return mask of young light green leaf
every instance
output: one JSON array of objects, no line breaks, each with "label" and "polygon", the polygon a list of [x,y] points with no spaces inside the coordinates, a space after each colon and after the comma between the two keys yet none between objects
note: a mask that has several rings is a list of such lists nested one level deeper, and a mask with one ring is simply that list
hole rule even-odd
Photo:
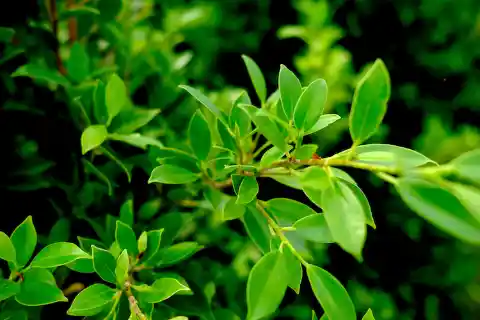
[{"label": "young light green leaf", "polygon": [[2,259],[9,262],[15,262],[16,260],[16,251],[14,246],[12,242],[8,236],[3,232],[0,232],[0,259]]},{"label": "young light green leaf", "polygon": [[417,178],[400,178],[395,186],[402,199],[410,209],[426,220],[445,232],[466,242],[474,244],[480,244],[480,224],[452,193],[440,186]]},{"label": "young light green leaf", "polygon": [[364,316],[363,315],[362,320],[375,320],[374,315],[373,317],[373,313],[371,309],[368,309],[368,310]]},{"label": "young light green leaf", "polygon": [[125,282],[128,278],[129,265],[130,265],[128,253],[126,249],[124,249],[118,257],[116,262],[115,273],[115,277],[118,284],[123,287],[123,286]]},{"label": "young light green leaf", "polygon": [[327,85],[324,79],[317,79],[310,84],[303,92],[299,98],[294,110],[294,122],[297,129],[308,131],[318,122],[323,112],[327,97]]},{"label": "young light green leaf", "polygon": [[326,115],[321,115],[317,122],[310,129],[306,131],[304,135],[309,135],[319,131],[323,129],[337,121],[342,118],[339,115],[335,114],[324,114]]},{"label": "young light green leaf", "polygon": [[370,226],[374,229],[376,229],[376,225],[374,221],[372,211],[369,203],[367,198],[363,192],[357,185],[342,179],[339,181],[351,189],[350,190],[355,194],[355,195],[361,204],[365,215],[366,220],[366,224]]},{"label": "young light green leaf", "polygon": [[330,243],[334,242],[333,238],[329,229],[324,215],[322,214],[315,213],[299,220],[293,224],[296,234],[302,239],[314,242],[321,243]]},{"label": "young light green leaf", "polygon": [[187,292],[191,290],[176,279],[172,278],[160,278],[155,281],[151,286],[146,285],[134,286],[132,288],[139,293],[138,294],[139,299],[145,302],[154,304],[165,300],[169,298],[175,294],[183,291]]},{"label": "young light green leaf", "polygon": [[108,135],[107,128],[103,125],[91,125],[84,130],[81,136],[81,140],[82,154],[86,154],[89,151],[100,146],[107,139]]},{"label": "young light green leaf", "polygon": [[37,268],[33,268],[26,271],[23,275],[24,279],[21,284],[20,292],[15,296],[15,300],[19,303],[26,306],[38,306],[50,304],[57,302],[67,302],[68,300],[57,286],[55,279],[51,272],[45,269]]},{"label": "young light green leaf", "polygon": [[200,178],[199,174],[194,173],[184,168],[173,165],[166,164],[154,168],[149,179],[148,183],[178,184],[184,184],[194,182]]},{"label": "young light green leaf", "polygon": [[137,242],[138,252],[140,253],[144,253],[147,247],[148,235],[146,231],[143,231],[139,237]]},{"label": "young light green leaf", "polygon": [[390,79],[388,71],[382,60],[377,59],[357,85],[354,95],[349,119],[350,127],[350,133],[355,145],[359,145],[375,133],[378,127],[382,122],[387,109],[387,103],[390,97],[391,88],[390,87]]},{"label": "young light green leaf", "polygon": [[131,227],[121,221],[117,221],[116,224],[115,239],[121,249],[126,249],[130,254],[134,255],[138,254],[137,241],[136,236],[134,232]]},{"label": "young light green leaf", "polygon": [[133,199],[129,199],[123,203],[120,209],[120,221],[127,225],[131,227],[133,226],[134,218]]},{"label": "young light green leaf", "polygon": [[300,82],[293,72],[283,65],[281,65],[278,79],[279,83],[278,85],[280,93],[282,104],[283,110],[288,120],[293,119],[293,115],[294,109],[300,96],[302,92],[302,87]]},{"label": "young light green leaf", "polygon": [[20,77],[18,76],[29,77],[35,79],[37,79],[48,82],[52,84],[65,86],[69,86],[69,81],[57,71],[54,69],[50,69],[39,65],[29,64],[25,64],[27,65],[20,66],[15,72],[10,75],[13,77]]},{"label": "young light green leaf", "polygon": [[220,111],[220,109],[211,102],[210,99],[197,89],[184,85],[180,85],[179,87],[185,90],[191,95],[199,102],[212,112],[216,117],[225,123],[226,123],[225,119],[225,115]]},{"label": "young light green leaf", "polygon": [[89,258],[89,255],[81,249],[76,245],[72,243],[66,242],[57,242],[49,245],[41,250],[34,258],[31,263],[31,267],[44,268],[52,268],[70,263],[76,260],[84,258]]},{"label": "young light green leaf", "polygon": [[266,204],[266,208],[275,218],[280,226],[284,227],[293,225],[296,221],[308,216],[317,214],[314,210],[308,206],[302,203],[292,199],[282,198],[276,198],[269,200]]},{"label": "young light green leaf", "polygon": [[265,218],[261,214],[258,210],[252,207],[248,207],[243,217],[243,223],[248,234],[250,238],[256,245],[262,253],[270,252],[270,248],[271,236],[268,224]]},{"label": "young light green leaf", "polygon": [[480,181],[480,165],[479,167],[480,159],[480,149],[476,149],[463,154],[450,162],[456,174],[462,178],[466,179],[478,184],[478,181]]},{"label": "young light green leaf", "polygon": [[346,290],[338,280],[327,271],[319,267],[312,265],[307,265],[307,272],[308,278],[315,296],[323,308],[329,319],[356,320],[356,314],[354,305]]},{"label": "young light green leaf", "polygon": [[132,133],[148,124],[151,121],[160,113],[161,109],[149,109],[137,107],[130,107],[132,108],[127,108],[118,113],[118,114],[113,120],[108,130],[119,134],[127,135]]},{"label": "young light green leaf", "polygon": [[15,282],[10,280],[0,278],[0,302],[5,300],[19,293],[21,288],[20,283]]},{"label": "young light green leaf", "polygon": [[72,46],[70,50],[70,55],[66,63],[66,67],[68,75],[74,82],[80,83],[85,80],[86,80],[90,73],[90,62],[89,58],[85,49],[79,42],[75,42]]},{"label": "young light green leaf", "polygon": [[163,231],[163,229],[159,229],[159,230],[148,231],[147,234],[147,247],[145,252],[142,258],[142,261],[146,262],[148,264],[150,259],[154,258],[160,249],[161,240]]},{"label": "young light green leaf", "polygon": [[232,197],[224,204],[222,212],[222,220],[226,221],[241,218],[244,214],[246,210],[245,206],[240,204],[237,204],[235,198]]},{"label": "young light green leaf", "polygon": [[248,73],[257,94],[262,105],[265,103],[267,94],[266,83],[263,75],[260,69],[256,63],[249,57],[245,55],[242,55],[242,58],[247,68]]},{"label": "young light green leaf", "polygon": [[285,260],[285,264],[286,270],[288,277],[288,286],[292,289],[298,294],[300,293],[300,287],[303,275],[303,271],[301,263],[298,259],[292,252],[289,246],[284,246],[282,254]]},{"label": "young light green leaf", "polygon": [[192,117],[190,122],[188,131],[190,146],[193,152],[199,160],[206,160],[210,152],[212,143],[211,142],[211,135],[209,126],[207,121],[201,111],[197,110]]},{"label": "young light green leaf", "polygon": [[116,265],[116,261],[112,254],[108,251],[97,247],[93,245],[92,248],[93,266],[95,271],[104,281],[109,282],[115,284],[116,282],[115,271]]},{"label": "young light green leaf", "polygon": [[288,146],[286,142],[285,136],[278,128],[276,123],[272,120],[267,111],[263,109],[258,109],[253,116],[253,120],[259,132],[266,137],[268,141],[269,141],[275,146],[284,152],[288,151]]},{"label": "young light green leaf", "polygon": [[280,304],[286,291],[288,283],[288,276],[287,269],[285,265],[285,259],[279,251],[276,251],[268,253],[259,260],[252,269],[249,275],[247,283],[247,305],[248,311],[246,320],[259,320],[270,315],[276,311]]},{"label": "young light green leaf", "polygon": [[256,178],[251,176],[245,176],[240,185],[236,202],[236,204],[247,204],[253,201],[256,197],[259,191],[259,187]]},{"label": "young light green leaf", "polygon": [[134,133],[125,135],[123,134],[118,134],[114,133],[108,135],[108,139],[111,140],[120,141],[131,145],[145,150],[148,146],[154,146],[160,148],[164,147],[163,146],[163,145],[160,141],[156,139],[151,137],[145,136],[139,133]]},{"label": "young light green leaf", "polygon": [[92,316],[97,314],[107,307],[108,304],[112,302],[116,295],[117,291],[102,284],[93,284],[80,292],[75,298],[67,312],[68,315],[73,316]]},{"label": "young light green leaf", "polygon": [[190,257],[204,247],[195,242],[181,242],[164,249],[159,252],[159,261],[156,266],[170,266],[178,263]]},{"label": "young light green leaf", "polygon": [[361,203],[351,189],[344,184],[338,183],[326,189],[323,193],[321,199],[324,211],[324,215],[333,238],[343,249],[351,254],[358,260],[362,261],[362,251],[366,238],[366,217]]},{"label": "young light green leaf", "polygon": [[111,123],[114,118],[119,114],[128,102],[128,96],[126,87],[123,81],[117,74],[113,74],[110,78],[106,86],[105,91],[105,101],[108,113],[107,127]]},{"label": "young light green leaf", "polygon": [[10,238],[15,248],[16,254],[16,258],[17,266],[21,267],[25,266],[30,259],[35,249],[37,242],[37,234],[34,226],[32,221],[32,217],[28,216],[13,232]]}]

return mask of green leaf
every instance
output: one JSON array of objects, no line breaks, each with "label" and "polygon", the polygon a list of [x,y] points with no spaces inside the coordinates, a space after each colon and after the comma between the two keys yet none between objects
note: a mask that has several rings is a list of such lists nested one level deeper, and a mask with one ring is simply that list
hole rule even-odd
[{"label": "green leaf", "polygon": [[331,186],[331,180],[329,176],[323,168],[317,166],[313,166],[304,170],[300,178],[302,189],[309,199],[320,208],[323,208],[322,203],[322,195],[325,190]]},{"label": "green leaf", "polygon": [[82,237],[77,237],[81,249],[87,252],[91,252],[92,250],[92,248],[91,248],[93,245],[98,247],[99,248],[104,248],[104,246],[100,241],[93,239]]},{"label": "green leaf", "polygon": [[223,122],[226,123],[224,114],[211,102],[209,98],[204,95],[203,93],[196,89],[185,85],[180,85],[179,87],[185,90],[191,95],[198,101],[208,109],[219,119]]},{"label": "green leaf", "polygon": [[366,220],[366,224],[370,226],[374,229],[376,229],[376,224],[375,224],[371,208],[367,198],[363,192],[356,184],[346,181],[342,179],[342,180],[339,181],[351,189],[350,190],[355,194],[355,195],[361,204],[365,215]]},{"label": "green leaf", "polygon": [[284,258],[280,252],[276,251],[268,253],[259,260],[252,269],[249,275],[247,283],[247,305],[248,311],[246,320],[258,320],[270,315],[276,311],[280,304],[286,291],[288,283],[287,282],[288,276]]},{"label": "green leaf", "polygon": [[303,239],[306,240],[319,243],[330,243],[334,242],[333,238],[329,229],[324,215],[316,213],[298,220],[293,226],[298,236]]},{"label": "green leaf", "polygon": [[109,282],[115,284],[116,282],[115,271],[116,265],[116,261],[112,254],[108,251],[97,247],[92,245],[93,266],[95,271],[104,281]]},{"label": "green leaf", "polygon": [[480,190],[474,187],[467,185],[456,183],[450,183],[448,186],[451,191],[460,201],[476,220],[480,222]]},{"label": "green leaf", "polygon": [[66,242],[59,242],[51,244],[44,248],[36,255],[31,263],[31,267],[44,268],[52,268],[70,263],[76,260],[89,257],[90,256],[76,245],[72,243]]},{"label": "green leaf", "polygon": [[374,315],[373,317],[373,313],[371,309],[368,309],[368,310],[364,316],[363,315],[362,320],[375,320]]},{"label": "green leaf", "polygon": [[20,292],[15,297],[16,301],[21,304],[27,306],[38,306],[50,304],[57,302],[67,302],[68,300],[57,286],[55,279],[51,272],[45,269],[33,268],[26,271],[23,275],[24,279],[21,284]]},{"label": "green leaf", "polygon": [[327,127],[342,118],[339,115],[335,114],[324,114],[326,115],[321,115],[317,122],[310,129],[306,131],[304,135],[309,135],[317,132]]},{"label": "green leaf", "polygon": [[6,43],[11,42],[13,37],[15,33],[15,30],[11,28],[1,27],[0,28],[0,42],[2,42]]},{"label": "green leaf", "polygon": [[10,238],[15,248],[16,252],[16,256],[17,266],[21,267],[25,266],[30,259],[35,249],[37,242],[37,234],[34,226],[32,221],[32,217],[28,216],[13,232]]},{"label": "green leaf", "polygon": [[294,123],[297,128],[308,132],[319,120],[323,112],[327,97],[327,85],[324,79],[317,79],[310,84],[303,92],[298,100],[294,110]]},{"label": "green leaf", "polygon": [[199,175],[181,167],[165,164],[167,165],[162,165],[154,168],[148,181],[148,183],[178,184],[184,184],[193,182],[199,179],[200,177]]},{"label": "green leaf", "polygon": [[220,137],[222,141],[223,146],[228,149],[233,151],[234,153],[237,150],[234,137],[231,135],[226,125],[218,119],[217,120],[217,129]]},{"label": "green leaf", "polygon": [[480,149],[476,149],[463,154],[450,162],[456,174],[462,178],[469,180],[477,184],[480,179]]},{"label": "green leaf", "polygon": [[106,86],[105,91],[105,102],[108,114],[107,126],[111,123],[114,118],[119,114],[128,102],[128,96],[126,87],[123,81],[117,74],[113,74],[110,78]]},{"label": "green leaf", "polygon": [[130,265],[128,253],[126,249],[121,252],[121,253],[118,257],[116,263],[115,272],[115,276],[118,284],[123,287],[125,282],[128,278],[129,265]]},{"label": "green leaf", "polygon": [[70,234],[70,222],[68,219],[64,218],[60,218],[54,225],[50,231],[48,238],[48,243],[63,242],[65,242],[69,240]]},{"label": "green leaf", "polygon": [[274,216],[280,226],[284,227],[293,225],[296,221],[308,216],[317,214],[313,209],[306,205],[293,199],[281,198],[270,199],[266,204],[266,209]]},{"label": "green leaf", "polygon": [[281,150],[285,152],[289,150],[289,148],[285,140],[286,137],[282,134],[274,121],[270,117],[267,111],[263,109],[259,109],[253,116],[253,120],[259,132],[266,137],[268,141],[269,141],[275,146]]},{"label": "green leaf", "polygon": [[259,187],[256,178],[251,176],[245,176],[240,185],[236,202],[236,204],[246,204],[252,202],[256,197],[259,191]]},{"label": "green leaf", "polygon": [[325,190],[322,195],[322,203],[324,211],[324,215],[333,238],[343,249],[354,256],[357,260],[362,261],[362,251],[366,238],[366,217],[361,203],[351,189],[344,184],[338,183]]},{"label": "green leaf", "polygon": [[236,203],[236,199],[232,197],[224,204],[222,212],[222,220],[226,221],[241,218],[245,213],[246,209],[244,205],[238,204]]},{"label": "green leaf", "polygon": [[85,259],[79,259],[72,262],[66,265],[69,269],[73,270],[80,273],[94,273],[95,271],[93,266],[93,262],[92,258],[89,258]]},{"label": "green leaf", "polygon": [[390,97],[391,90],[390,85],[390,79],[388,71],[382,60],[377,59],[365,75],[359,82],[356,88],[354,95],[349,119],[350,125],[350,133],[355,145],[359,145],[373,135],[376,131],[378,127],[382,122],[387,109],[387,103]]},{"label": "green leaf", "polygon": [[111,132],[113,132],[124,135],[130,134],[143,127],[153,120],[160,112],[160,109],[149,109],[136,107],[132,107],[123,110],[119,112],[113,120],[109,128]]},{"label": "green leaf", "polygon": [[64,8],[60,14],[59,20],[64,20],[73,17],[81,18],[86,15],[99,15],[100,11],[95,8],[86,6],[79,6],[81,7],[65,8]]},{"label": "green leaf", "polygon": [[138,296],[141,301],[154,304],[165,300],[169,298],[175,294],[182,291],[190,291],[190,289],[182,284],[177,279],[169,278],[162,278],[157,280],[150,286],[145,285],[137,286],[131,287],[140,294]]},{"label": "green leaf", "polygon": [[279,83],[278,85],[281,97],[282,104],[283,110],[288,120],[293,119],[293,115],[294,109],[300,96],[302,92],[302,86],[299,80],[292,71],[283,65],[281,65],[279,75]]},{"label": "green leaf", "polygon": [[57,71],[53,69],[49,69],[42,66],[32,64],[28,64],[19,67],[15,72],[10,75],[13,77],[20,77],[18,76],[28,77],[39,80],[45,81],[52,84],[65,86],[69,86],[69,81],[64,77]]},{"label": "green leaf", "polygon": [[301,283],[303,275],[303,271],[301,263],[295,256],[292,252],[289,246],[285,246],[283,249],[283,256],[285,260],[285,264],[288,280],[288,286],[294,290],[299,295]]},{"label": "green leaf", "polygon": [[312,265],[307,265],[307,274],[313,291],[315,296],[323,308],[329,319],[356,320],[356,314],[354,305],[347,292],[339,281],[327,271],[319,267]]},{"label": "green leaf", "polygon": [[137,213],[139,219],[144,220],[148,220],[154,217],[159,211],[162,203],[160,199],[154,199],[144,203],[139,209]]},{"label": "green leaf", "polygon": [[243,217],[243,221],[246,231],[250,238],[256,245],[262,253],[270,252],[270,244],[271,236],[268,224],[266,220],[256,208],[248,207]]},{"label": "green leaf", "polygon": [[296,149],[294,153],[294,155],[295,159],[300,160],[307,160],[311,159],[314,153],[316,153],[317,149],[318,149],[318,145],[312,144],[307,144],[300,146],[300,148]]},{"label": "green leaf", "polygon": [[211,135],[208,123],[202,113],[198,109],[192,117],[190,122],[188,131],[190,146],[193,152],[199,160],[206,160],[210,152],[212,143],[211,140]]},{"label": "green leaf", "polygon": [[9,262],[15,262],[16,260],[16,251],[14,246],[12,242],[8,236],[3,232],[0,232],[0,258]]},{"label": "green leaf", "polygon": [[234,130],[237,126],[240,137],[244,137],[248,135],[252,131],[252,127],[251,120],[249,114],[239,105],[244,104],[250,105],[251,103],[246,93],[242,94],[234,103],[234,105],[231,110],[229,118],[230,126]]},{"label": "green leaf", "polygon": [[265,103],[267,94],[266,83],[263,75],[260,69],[256,63],[249,57],[245,55],[242,55],[242,58],[247,68],[248,73],[257,94],[262,105]]},{"label": "green leaf", "polygon": [[14,310],[7,310],[0,312],[0,320],[28,320],[28,312],[25,310],[17,309],[19,310],[12,309]]},{"label": "green leaf", "polygon": [[123,203],[120,209],[120,221],[129,226],[132,227],[134,222],[134,215],[133,200],[129,199]]},{"label": "green leaf", "polygon": [[160,229],[158,230],[148,231],[147,234],[147,248],[142,258],[142,261],[147,262],[145,263],[149,264],[149,260],[156,256],[156,255],[160,249],[161,241],[163,230],[164,229]]},{"label": "green leaf", "polygon": [[108,139],[113,140],[124,142],[131,145],[145,150],[149,145],[161,148],[164,146],[161,142],[154,138],[145,136],[140,134],[141,133],[134,133],[126,135],[113,133],[108,135]]},{"label": "green leaf", "polygon": [[67,312],[68,315],[73,316],[92,316],[97,314],[101,312],[109,303],[113,301],[117,293],[117,291],[102,284],[93,284],[80,292],[75,298]]},{"label": "green leaf", "polygon": [[106,105],[106,86],[101,80],[97,80],[95,88],[93,92],[93,103],[94,107],[93,111],[95,118],[99,124],[107,124],[108,118],[108,113]]},{"label": "green leaf", "polygon": [[130,254],[134,255],[138,254],[137,241],[136,236],[134,232],[131,227],[121,221],[117,221],[116,224],[115,239],[121,249],[127,249]]},{"label": "green leaf", "polygon": [[68,75],[74,82],[80,83],[85,80],[86,80],[90,73],[90,62],[89,58],[85,49],[79,42],[75,42],[72,46],[70,50],[70,55],[66,63],[66,67]]},{"label": "green leaf", "polygon": [[0,302],[5,300],[19,293],[21,288],[20,283],[14,282],[10,280],[0,278]]},{"label": "green leaf", "polygon": [[82,154],[86,154],[89,151],[100,146],[107,139],[108,135],[107,128],[103,125],[91,125],[84,130],[81,136]]},{"label": "green leaf", "polygon": [[445,232],[466,242],[474,244],[480,244],[480,222],[475,219],[455,196],[447,190],[439,186],[429,182],[415,178],[400,178],[395,186],[402,199],[410,209],[426,220]]},{"label": "green leaf", "polygon": [[160,259],[156,266],[170,266],[178,263],[190,257],[201,249],[203,248],[197,242],[182,242],[173,245],[160,251],[159,254]]},{"label": "green leaf", "polygon": [[147,247],[148,235],[146,231],[143,231],[139,237],[137,242],[138,252],[140,253],[144,253]]}]

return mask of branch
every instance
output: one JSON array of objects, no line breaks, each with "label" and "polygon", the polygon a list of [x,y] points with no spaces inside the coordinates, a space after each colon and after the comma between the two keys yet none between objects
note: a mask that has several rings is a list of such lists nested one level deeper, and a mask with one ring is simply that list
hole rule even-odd
[{"label": "branch", "polygon": [[58,13],[56,0],[49,0],[47,8],[52,28],[52,32],[56,41],[55,48],[54,50],[56,59],[57,67],[59,71],[62,75],[66,75],[67,73],[60,56],[60,45],[58,39]]}]

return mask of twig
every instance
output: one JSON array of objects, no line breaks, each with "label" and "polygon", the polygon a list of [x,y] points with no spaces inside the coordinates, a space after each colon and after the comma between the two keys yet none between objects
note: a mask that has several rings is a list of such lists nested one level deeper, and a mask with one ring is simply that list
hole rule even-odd
[{"label": "twig", "polygon": [[52,32],[56,41],[55,48],[54,50],[56,59],[57,67],[59,71],[62,75],[66,75],[67,73],[62,61],[60,54],[60,44],[58,40],[58,16],[57,5],[56,0],[47,0],[49,1],[49,5],[47,7],[50,20],[52,28]]}]

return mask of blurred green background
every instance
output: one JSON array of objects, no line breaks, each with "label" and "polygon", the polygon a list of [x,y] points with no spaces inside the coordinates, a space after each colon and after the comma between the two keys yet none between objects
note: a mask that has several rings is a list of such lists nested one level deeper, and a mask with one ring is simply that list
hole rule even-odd
[{"label": "blurred green background", "polygon": [[[75,3],[98,8],[101,17],[94,21],[89,14],[77,15],[77,37],[86,46],[96,71],[113,68],[127,80],[135,105],[162,111],[143,131],[169,145],[176,145],[185,135],[185,129],[196,104],[177,88],[179,84],[189,84],[203,90],[219,105],[229,107],[242,88],[254,93],[240,54],[252,56],[264,72],[270,92],[275,88],[280,64],[284,64],[299,75],[304,84],[320,77],[326,79],[329,87],[328,109],[346,117],[356,83],[366,66],[378,57],[385,61],[392,79],[392,95],[383,127],[371,140],[410,147],[439,162],[445,162],[468,150],[480,147],[480,4],[478,0],[350,0],[342,1],[308,0],[146,0],[142,1],[102,0]],[[176,239],[195,239],[208,247],[192,260],[181,265],[179,273],[198,284],[215,308],[218,319],[234,319],[227,309],[240,313],[246,276],[258,255],[239,224],[221,224],[205,210],[181,206],[174,200],[186,194],[194,199],[199,190],[165,189],[160,192],[146,183],[150,165],[144,165],[143,152],[121,146],[116,148],[119,157],[132,167],[132,182],[128,183],[120,170],[109,162],[97,163],[114,182],[114,195],[110,197],[102,183],[89,177],[81,167],[80,132],[73,123],[63,94],[25,78],[11,78],[10,74],[30,60],[55,68],[55,51],[68,56],[69,26],[67,20],[60,20],[57,38],[45,24],[45,1],[26,0],[13,2],[11,8],[1,9],[0,25],[17,29],[16,40],[22,49],[2,41],[0,61],[1,92],[0,131],[2,163],[0,174],[1,229],[10,230],[31,213],[41,233],[47,236],[59,217],[71,221],[67,238],[74,241],[76,237],[92,231],[85,217],[103,219],[107,213],[115,215],[126,198],[133,197],[136,209],[146,202],[158,206],[158,212],[144,224],[156,226],[177,222]],[[377,227],[376,231],[369,231],[364,253],[364,263],[360,264],[336,246],[309,248],[316,262],[327,267],[348,289],[359,312],[371,307],[377,319],[478,319],[480,312],[480,250],[447,236],[416,216],[375,179],[351,172],[370,200]],[[312,138],[321,156],[349,148],[347,121],[340,121]],[[309,319],[311,307],[320,310],[309,289],[304,287],[301,296],[287,295],[278,319]],[[304,201],[304,196],[267,180],[261,184],[260,199],[287,196]],[[59,9],[67,5],[69,1],[58,1]],[[47,312],[63,307],[47,307]]]}]

